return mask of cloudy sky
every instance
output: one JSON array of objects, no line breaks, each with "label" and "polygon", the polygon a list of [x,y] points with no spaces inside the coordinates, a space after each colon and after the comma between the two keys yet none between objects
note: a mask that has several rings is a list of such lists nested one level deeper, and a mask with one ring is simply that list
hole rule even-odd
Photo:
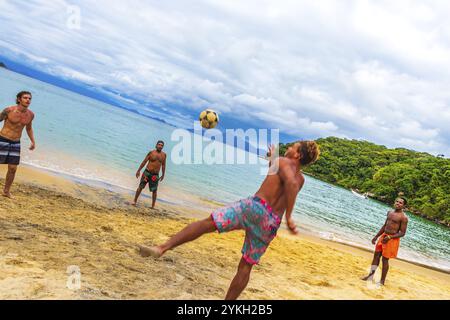
[{"label": "cloudy sky", "polygon": [[230,1],[118,1],[105,0],[91,1],[26,1],[0,0],[0,55],[47,73],[91,87],[125,105],[159,114],[166,112],[181,125],[189,125],[203,107],[211,107],[219,111],[228,127],[238,125],[275,128],[292,137],[311,138],[335,136],[368,140],[391,147],[404,147],[450,156],[450,88],[450,1],[374,1]]}]

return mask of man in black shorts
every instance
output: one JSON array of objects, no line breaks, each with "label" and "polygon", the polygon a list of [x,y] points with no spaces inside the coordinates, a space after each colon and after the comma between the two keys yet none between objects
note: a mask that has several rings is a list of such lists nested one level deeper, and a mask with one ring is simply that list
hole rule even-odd
[{"label": "man in black shorts", "polygon": [[[156,145],[156,149],[149,152],[141,164],[136,174],[136,178],[139,178],[142,169],[145,165],[147,167],[141,177],[140,183],[135,195],[134,201],[132,205],[136,206],[137,201],[142,191],[148,183],[150,192],[152,192],[152,209],[154,208],[157,197],[157,192],[158,182],[160,182],[164,179],[166,163],[166,153],[162,151],[164,146],[164,142],[160,140]],[[163,176],[159,177],[159,173],[162,168],[162,175]]]}]

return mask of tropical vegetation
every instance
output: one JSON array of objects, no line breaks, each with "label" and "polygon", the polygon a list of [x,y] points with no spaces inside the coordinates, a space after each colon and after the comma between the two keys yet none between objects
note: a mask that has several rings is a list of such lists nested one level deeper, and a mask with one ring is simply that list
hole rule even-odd
[{"label": "tropical vegetation", "polygon": [[[391,205],[399,194],[404,196],[407,200],[407,206],[409,211],[434,221],[450,226],[450,160],[442,155],[434,156],[427,153],[414,151],[402,148],[390,149],[384,146],[365,141],[344,139],[333,137],[329,137],[316,140],[321,150],[321,157],[315,164],[305,168],[304,172],[324,181],[349,189],[354,189],[362,193],[367,193],[373,198]],[[280,154],[282,154],[290,144],[280,144]]]}]

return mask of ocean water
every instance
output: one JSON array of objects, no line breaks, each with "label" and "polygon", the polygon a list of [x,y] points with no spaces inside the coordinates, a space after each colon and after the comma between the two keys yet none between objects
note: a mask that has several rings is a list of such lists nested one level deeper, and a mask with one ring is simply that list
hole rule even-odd
[{"label": "ocean water", "polygon": [[[166,179],[160,186],[159,196],[162,200],[194,206],[215,203],[228,203],[253,194],[264,178],[260,171],[267,165],[264,161],[254,165],[196,164],[173,164],[171,151],[178,141],[171,141],[171,135],[176,128],[145,117],[0,68],[0,107],[13,105],[17,91],[28,90],[33,93],[32,109],[36,115],[34,126],[37,148],[33,153],[27,150],[29,141],[24,132],[22,161],[27,164],[84,180],[127,189],[131,192],[137,187],[138,181],[134,175],[143,158],[159,139],[166,141],[165,150],[168,155]],[[384,222],[389,207],[373,200],[356,197],[349,191],[306,176],[306,183],[297,200],[294,217],[300,227],[323,238],[367,248],[373,248],[370,242]],[[407,235],[402,239],[399,257],[450,271],[450,229],[435,224],[416,216],[409,215],[410,219]],[[226,151],[234,148],[227,146]]]}]

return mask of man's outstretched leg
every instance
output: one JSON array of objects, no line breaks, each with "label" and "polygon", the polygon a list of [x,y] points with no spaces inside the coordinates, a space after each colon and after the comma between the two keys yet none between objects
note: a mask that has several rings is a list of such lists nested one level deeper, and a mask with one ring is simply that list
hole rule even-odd
[{"label": "man's outstretched leg", "polygon": [[142,187],[141,189],[140,185],[136,191],[133,203],[131,204],[135,206],[136,206],[137,202],[138,199],[143,189]]},{"label": "man's outstretched leg", "polygon": [[371,269],[368,276],[362,278],[362,280],[366,281],[367,280],[372,280],[376,270],[377,269],[379,265],[382,252],[375,252],[372,263],[371,268]]},{"label": "man's outstretched leg", "polygon": [[155,206],[156,201],[157,197],[157,192],[156,190],[152,192],[152,208],[151,206],[152,210]]},{"label": "man's outstretched leg", "polygon": [[238,268],[237,272],[231,283],[225,298],[227,300],[234,300],[238,298],[241,293],[247,285],[249,281],[250,275],[253,265],[248,263],[244,258],[241,258]]},{"label": "man's outstretched leg", "polygon": [[17,165],[15,165],[9,164],[8,167],[7,175],[6,176],[4,190],[3,192],[3,196],[11,198],[12,197],[10,191],[10,189],[14,180],[17,169]]},{"label": "man's outstretched leg", "polygon": [[158,258],[163,255],[166,251],[174,248],[182,244],[196,239],[202,235],[211,232],[216,231],[216,228],[211,216],[207,218],[190,224],[173,236],[165,243],[161,245],[152,247],[139,246],[141,256],[145,257],[152,256]]},{"label": "man's outstretched leg", "polygon": [[382,259],[383,264],[382,267],[382,274],[380,282],[381,285],[383,285],[385,284],[385,280],[389,269],[389,259],[384,257]]}]

